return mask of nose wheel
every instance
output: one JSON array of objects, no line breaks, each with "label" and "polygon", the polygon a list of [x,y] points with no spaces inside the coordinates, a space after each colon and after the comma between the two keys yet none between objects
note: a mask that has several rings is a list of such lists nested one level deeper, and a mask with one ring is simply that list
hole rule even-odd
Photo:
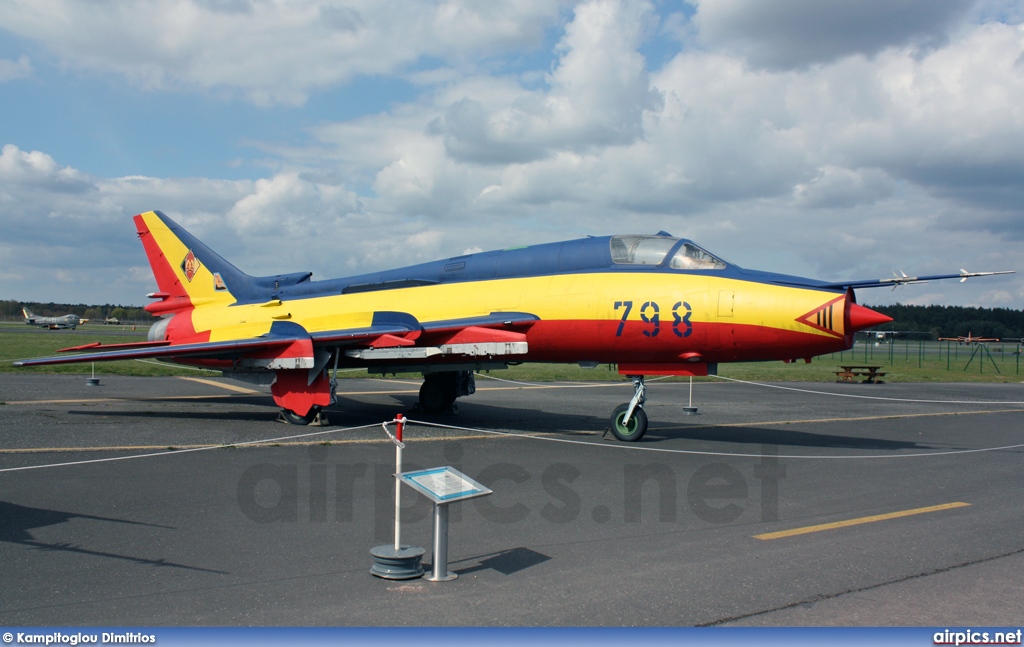
[{"label": "nose wheel", "polygon": [[637,441],[647,432],[648,420],[646,413],[642,407],[646,399],[645,394],[646,388],[644,382],[644,376],[629,376],[632,380],[635,393],[630,402],[622,404],[615,408],[611,417],[611,432],[619,441],[633,442]]}]

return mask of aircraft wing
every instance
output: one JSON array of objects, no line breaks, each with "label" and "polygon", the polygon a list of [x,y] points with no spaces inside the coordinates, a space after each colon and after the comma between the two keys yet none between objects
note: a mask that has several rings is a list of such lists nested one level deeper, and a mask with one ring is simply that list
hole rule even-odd
[{"label": "aircraft wing", "polygon": [[[308,333],[299,325],[288,322],[275,322],[268,334],[255,338],[225,341],[174,344],[164,341],[137,342],[104,346],[98,343],[63,349],[57,352],[74,351],[93,351],[69,355],[19,360],[14,362],[14,366],[21,367],[88,362],[157,358],[230,359],[259,354],[264,357],[278,349],[284,351],[297,342],[312,342],[312,347],[328,347],[351,346],[374,348],[415,345],[421,334],[434,342],[438,336],[451,337],[461,332],[474,331],[474,341],[507,341],[502,335],[531,325],[539,319],[535,315],[513,312],[497,312],[478,317],[421,324],[411,314],[399,312],[376,312],[370,326],[365,327]],[[494,331],[489,337],[487,330]]]},{"label": "aircraft wing", "polygon": [[[917,276],[908,276],[904,274],[888,278],[850,281],[831,283],[815,283],[813,287],[828,289],[836,289],[841,290],[903,285],[908,284],[923,283],[934,280],[959,279],[964,283],[968,278],[1015,273],[1012,271],[974,272],[962,271],[957,274],[952,274]],[[783,281],[777,281],[778,283],[805,286],[805,284],[796,282],[790,283]]]},{"label": "aircraft wing", "polygon": [[20,360],[13,362],[14,366],[20,367],[102,361],[155,358],[189,357],[196,358],[228,358],[261,349],[271,349],[275,347],[286,347],[297,339],[285,337],[273,337],[233,341],[211,342],[171,345],[162,343],[131,348],[112,348],[119,345],[111,345],[111,350],[102,350],[102,345],[93,346],[98,350],[93,352],[51,357]]}]

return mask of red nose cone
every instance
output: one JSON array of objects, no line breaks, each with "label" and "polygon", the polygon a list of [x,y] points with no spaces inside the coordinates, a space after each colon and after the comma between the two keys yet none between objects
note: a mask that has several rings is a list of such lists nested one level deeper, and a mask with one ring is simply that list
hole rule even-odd
[{"label": "red nose cone", "polygon": [[854,303],[849,303],[847,312],[848,320],[848,326],[847,333],[850,333],[863,330],[892,321],[891,317]]}]

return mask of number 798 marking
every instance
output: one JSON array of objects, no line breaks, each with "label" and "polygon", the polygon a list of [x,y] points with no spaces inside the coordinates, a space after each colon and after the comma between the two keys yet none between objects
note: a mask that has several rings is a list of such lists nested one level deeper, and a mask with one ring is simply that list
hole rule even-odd
[{"label": "number 798 marking", "polygon": [[[689,337],[693,331],[693,325],[691,321],[692,309],[689,303],[681,301],[674,305],[671,312],[673,317],[672,330],[675,335],[682,338]],[[660,330],[660,309],[657,303],[653,301],[647,301],[640,307],[640,319],[646,324],[650,325],[651,329],[642,331],[644,335],[650,338],[656,337]],[[624,309],[616,332],[616,337],[621,337],[626,323],[633,307],[633,301],[615,301],[614,310]],[[682,315],[680,309],[684,310]]]}]

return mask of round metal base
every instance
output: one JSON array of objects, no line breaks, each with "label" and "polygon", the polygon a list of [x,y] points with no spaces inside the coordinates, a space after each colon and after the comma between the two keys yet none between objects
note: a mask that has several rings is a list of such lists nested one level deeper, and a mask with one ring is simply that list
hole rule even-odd
[{"label": "round metal base", "polygon": [[684,405],[683,410],[686,415],[697,415],[698,408],[697,407],[689,406],[685,406]]},{"label": "round metal base", "polygon": [[423,576],[424,570],[420,562],[426,550],[421,547],[411,546],[402,546],[400,550],[396,550],[393,544],[373,547],[370,552],[375,561],[370,570],[371,575],[386,579],[399,580],[414,579]]},{"label": "round metal base", "polygon": [[100,384],[100,378],[96,378],[92,377],[94,378],[87,378],[86,383],[89,386],[99,386]]},{"label": "round metal base", "polygon": [[427,581],[436,582],[445,582],[454,580],[458,578],[457,574],[453,572],[449,572],[445,575],[439,577],[435,577],[432,570],[428,576],[424,577]]}]

